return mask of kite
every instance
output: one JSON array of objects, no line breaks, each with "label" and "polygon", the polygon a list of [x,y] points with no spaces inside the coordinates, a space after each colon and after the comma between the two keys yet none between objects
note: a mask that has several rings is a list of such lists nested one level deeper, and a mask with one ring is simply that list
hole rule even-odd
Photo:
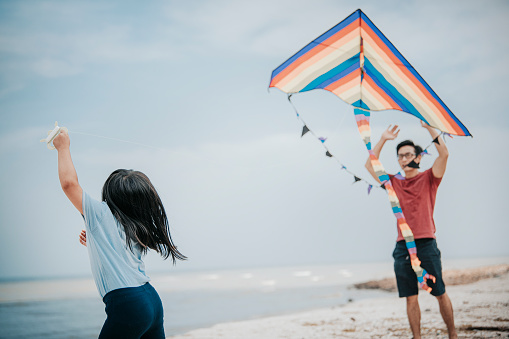
[{"label": "kite", "polygon": [[[398,110],[413,115],[431,126],[440,130],[443,134],[463,136],[471,136],[468,130],[456,117],[413,67],[362,11],[358,9],[341,22],[311,42],[273,71],[269,87],[275,87],[288,94],[289,102],[292,94],[318,89],[323,89],[331,92],[353,107],[358,129],[365,144],[373,167],[381,183],[381,187],[387,191],[389,200],[398,225],[404,237],[411,260],[412,267],[417,276],[420,287],[430,292],[431,288],[426,283],[427,279],[436,279],[420,266],[413,234],[405,219],[396,193],[383,166],[372,150],[371,141],[371,130],[369,122],[371,111]],[[360,178],[355,175],[355,183]]]}]

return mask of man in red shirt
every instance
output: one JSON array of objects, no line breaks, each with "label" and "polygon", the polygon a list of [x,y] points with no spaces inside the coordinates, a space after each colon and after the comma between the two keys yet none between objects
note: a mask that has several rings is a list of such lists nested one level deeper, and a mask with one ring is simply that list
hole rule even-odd
[{"label": "man in red shirt", "polygon": [[[404,178],[399,175],[390,175],[391,183],[398,197],[405,218],[413,233],[417,249],[417,255],[421,262],[421,267],[437,278],[435,284],[428,279],[427,283],[432,289],[431,294],[437,298],[442,317],[448,329],[449,338],[457,338],[454,320],[452,304],[445,290],[445,286],[442,279],[441,254],[436,244],[435,227],[433,215],[436,193],[446,169],[448,154],[447,147],[435,129],[421,121],[422,126],[428,130],[433,140],[438,137],[436,147],[439,155],[431,168],[423,172],[419,172],[418,168],[422,157],[422,148],[409,140],[401,142],[397,147],[398,162],[405,174]],[[396,247],[393,253],[396,278],[400,297],[406,297],[407,305],[407,314],[414,339],[420,338],[420,324],[421,314],[418,301],[418,283],[417,278],[411,266],[409,254],[404,239],[398,226],[398,235]],[[386,141],[395,139],[399,132],[398,125],[387,129],[372,151],[378,158]],[[365,166],[372,176],[380,183],[369,158]]]}]

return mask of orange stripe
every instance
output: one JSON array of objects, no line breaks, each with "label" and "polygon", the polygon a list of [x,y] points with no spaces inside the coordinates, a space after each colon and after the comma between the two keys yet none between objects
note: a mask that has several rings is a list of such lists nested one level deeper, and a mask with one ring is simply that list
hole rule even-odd
[{"label": "orange stripe", "polygon": [[363,85],[370,93],[372,95],[388,109],[396,109],[401,110],[401,109],[394,100],[381,89],[376,84],[368,75],[365,75],[363,81]]},{"label": "orange stripe", "polygon": [[275,77],[272,79],[271,86],[282,87],[285,85],[280,85],[280,82],[296,69],[298,67],[305,62],[321,52],[333,44],[346,36],[357,28],[359,27],[359,21],[357,20],[344,28],[301,56],[299,58],[289,65]]},{"label": "orange stripe", "polygon": [[368,131],[369,133],[370,129],[368,124],[368,126],[364,125],[365,126],[359,126],[358,128],[359,132],[363,132]]},{"label": "orange stripe", "polygon": [[403,224],[402,225],[401,223],[400,228],[402,231],[406,231],[410,230],[411,232],[411,230],[407,223]]},{"label": "orange stripe", "polygon": [[[294,81],[296,77],[300,76],[303,72],[310,69],[314,72],[318,71],[324,73],[327,67],[319,64],[323,61],[322,60],[328,57],[337,50],[353,41],[356,42],[359,38],[357,31],[353,31],[336,42],[324,49],[301,64],[285,77],[281,79],[278,83],[278,87],[283,88],[287,86],[290,82]],[[328,61],[332,61],[335,59],[333,58]],[[337,58],[338,54],[334,57]],[[342,51],[344,53],[346,52]]]},{"label": "orange stripe", "polygon": [[286,86],[305,71],[312,68],[312,71],[324,71],[323,65],[318,65],[322,60],[326,58],[331,54],[336,52],[336,50],[348,44],[352,41],[356,42],[357,39],[360,39],[357,31],[355,30],[346,35],[340,39],[334,42],[331,45],[323,46],[321,44],[322,50],[313,55],[299,65],[292,71],[288,75],[283,78],[277,83],[278,87],[283,88]]},{"label": "orange stripe", "polygon": [[[398,73],[403,73],[409,82],[405,81],[410,87],[414,87],[414,92],[422,98],[425,97],[430,104],[429,106],[436,115],[447,127],[447,125],[454,131],[459,132],[452,126],[457,126],[457,125],[446,110],[441,105],[431,94],[409,70],[406,66],[401,65],[401,67],[396,66],[402,62],[392,53],[392,52],[387,46],[371,29],[367,24],[361,25],[361,29],[373,43],[372,47],[376,47],[384,53],[382,54],[378,52],[379,56],[384,57],[384,54],[395,66],[391,67]],[[437,114],[436,110],[438,110],[441,114]],[[401,76],[401,80],[405,80]],[[460,128],[460,133],[463,133]]]},{"label": "orange stripe", "polygon": [[[408,68],[402,65],[399,67],[396,65],[401,64],[401,62],[368,26],[367,29],[363,29],[364,33],[366,33],[368,39],[372,41],[373,45],[372,46],[379,49],[378,55],[383,58],[389,59],[390,63],[395,64],[392,68],[395,72],[400,74],[400,78],[411,87],[413,87],[414,92],[425,102],[428,102],[427,106],[432,110],[436,117],[440,119],[444,125],[457,132],[454,126],[458,126],[450,116],[449,114],[431,94],[408,69]],[[464,133],[461,130],[460,128],[460,133]],[[406,77],[408,81],[404,81]]]},{"label": "orange stripe", "polygon": [[369,127],[369,122],[366,120],[359,120],[361,121],[357,121],[357,124],[360,128],[362,125],[362,127],[366,126]]},{"label": "orange stripe", "polygon": [[333,92],[339,87],[342,86],[348,82],[355,79],[356,77],[360,77],[360,69],[354,71],[346,76],[337,80],[337,81],[330,84],[323,89]]},{"label": "orange stripe", "polygon": [[[335,90],[331,91],[333,93],[339,97],[341,97],[341,93],[342,94],[347,91],[354,87],[359,87],[360,80],[359,80],[358,81],[356,76],[354,79],[347,83],[343,84],[343,85],[336,88]],[[359,77],[360,79],[360,69],[359,71]]]}]

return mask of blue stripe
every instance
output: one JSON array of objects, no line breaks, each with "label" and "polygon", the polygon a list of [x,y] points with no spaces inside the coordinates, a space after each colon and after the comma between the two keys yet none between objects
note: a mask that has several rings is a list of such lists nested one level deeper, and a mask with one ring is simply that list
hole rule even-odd
[{"label": "blue stripe", "polygon": [[394,214],[395,213],[399,213],[403,212],[401,210],[401,208],[400,208],[396,206],[397,207],[393,207],[392,209]]},{"label": "blue stripe", "polygon": [[398,106],[404,111],[413,115],[426,122],[427,121],[404,95],[403,95],[388,81],[384,77],[366,57],[364,67],[367,75],[373,80],[378,87],[388,95],[391,99],[395,101]]},{"label": "blue stripe", "polygon": [[305,54],[333,35],[337,33],[350,24],[356,20],[360,18],[360,13],[362,13],[359,8],[353,13],[345,19],[314,40],[299,51],[278,67],[272,72],[271,80],[295,61],[303,55]]},{"label": "blue stripe", "polygon": [[333,68],[327,72],[316,78],[300,91],[301,92],[319,88],[322,89],[332,83],[339,80],[344,77],[356,70],[360,67],[359,53],[351,58],[345,61],[339,65]]},{"label": "blue stripe", "polygon": [[361,18],[380,39],[391,51],[400,61],[403,64],[407,67],[412,68],[413,68],[409,63],[395,47],[385,36],[371,21],[362,11],[361,16]]},{"label": "blue stripe", "polygon": [[367,118],[371,117],[370,116],[370,111],[365,111],[360,109],[354,108],[354,114],[357,115],[363,115]]},{"label": "blue stripe", "polygon": [[381,40],[391,51],[395,57],[399,59],[402,64],[407,67],[407,68],[413,75],[429,92],[438,102],[467,136],[471,135],[467,129],[456,117],[452,112],[438,96],[433,90],[414,68],[395,47],[375,25],[371,21],[362,11],[360,14],[361,18]]},{"label": "blue stripe", "polygon": [[406,242],[406,245],[407,249],[414,248],[416,248],[416,244],[415,241],[410,241],[412,242]]},{"label": "blue stripe", "polygon": [[353,103],[352,102],[352,106],[366,109],[366,110],[370,110],[369,106],[366,105],[362,100],[362,99],[357,101]]}]

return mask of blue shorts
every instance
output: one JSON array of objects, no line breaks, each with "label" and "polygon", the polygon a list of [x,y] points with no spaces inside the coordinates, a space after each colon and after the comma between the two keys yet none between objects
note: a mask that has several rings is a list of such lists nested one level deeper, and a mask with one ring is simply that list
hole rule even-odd
[{"label": "blue shorts", "polygon": [[[445,293],[445,285],[442,278],[441,253],[437,246],[436,240],[432,238],[416,239],[417,256],[421,262],[421,267],[436,278],[436,283],[429,279],[426,282],[428,286],[432,288],[431,294],[435,296],[439,296]],[[396,277],[399,297],[408,297],[418,294],[419,288],[417,277],[411,266],[410,257],[404,240],[395,243],[397,244],[393,253],[394,261],[394,269]]]},{"label": "blue shorts", "polygon": [[165,339],[163,323],[163,308],[161,300],[155,289],[148,283],[141,286],[117,289],[109,292],[104,296],[103,300],[106,306],[105,310],[107,317],[98,339],[115,338],[135,339],[142,338],[146,339],[150,338]]}]

